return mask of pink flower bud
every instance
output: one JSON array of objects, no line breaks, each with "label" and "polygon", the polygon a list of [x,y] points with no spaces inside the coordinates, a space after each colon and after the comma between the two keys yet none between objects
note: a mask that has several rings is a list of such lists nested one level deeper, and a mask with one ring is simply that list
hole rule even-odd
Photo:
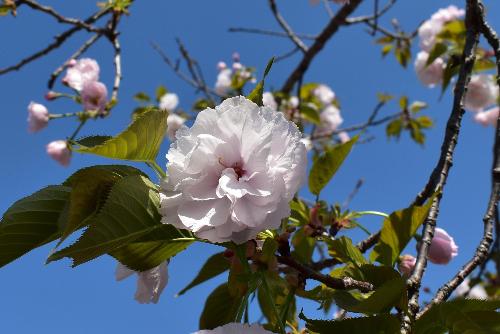
[{"label": "pink flower bud", "polygon": [[338,132],[338,137],[341,143],[345,143],[349,141],[351,139],[348,133],[344,131],[343,131],[339,133]]},{"label": "pink flower bud", "polygon": [[50,91],[45,94],[45,99],[49,101],[55,100],[57,98],[62,94],[58,93],[57,93],[53,91]]},{"label": "pink flower bud", "polygon": [[235,52],[232,54],[232,58],[233,62],[240,62],[240,54],[237,52]]},{"label": "pink flower bud", "polygon": [[96,111],[99,113],[104,113],[107,101],[107,94],[108,94],[106,86],[100,82],[93,81],[85,83],[81,92],[82,102],[83,106],[86,111]]},{"label": "pink flower bud", "polygon": [[78,62],[74,59],[71,59],[67,61],[66,64],[67,67],[72,67],[76,65],[77,63]]},{"label": "pink flower bud", "polygon": [[458,247],[455,243],[453,238],[444,230],[440,228],[435,229],[434,237],[430,245],[429,250],[428,257],[430,261],[436,264],[446,264],[450,262],[452,258],[458,255]]},{"label": "pink flower bud", "polygon": [[223,71],[222,70],[227,68],[227,66],[225,62],[221,61],[217,63],[217,68],[219,71]]},{"label": "pink flower bud", "polygon": [[46,148],[47,152],[48,155],[59,163],[64,166],[68,166],[70,162],[71,155],[71,151],[69,149],[66,141],[62,140],[58,140],[52,142],[48,144]]},{"label": "pink flower bud", "polygon": [[49,113],[47,109],[44,105],[33,102],[31,102],[28,107],[28,128],[29,132],[35,132],[40,130],[44,128],[48,125],[49,117]]},{"label": "pink flower bud", "polygon": [[409,277],[411,274],[415,266],[416,262],[416,258],[411,255],[406,254],[400,257],[400,261],[398,264],[398,268],[401,273],[405,276]]},{"label": "pink flower bud", "polygon": [[62,81],[64,84],[78,91],[82,90],[84,85],[87,83],[99,80],[99,76],[100,70],[98,63],[94,60],[89,58],[84,58],[75,62],[72,66],[68,67],[66,74]]}]

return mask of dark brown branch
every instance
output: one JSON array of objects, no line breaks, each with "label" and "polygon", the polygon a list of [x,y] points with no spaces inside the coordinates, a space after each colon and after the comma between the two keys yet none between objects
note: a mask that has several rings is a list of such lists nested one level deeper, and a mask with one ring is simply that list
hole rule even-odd
[{"label": "dark brown branch", "polygon": [[[458,79],[454,91],[454,99],[452,111],[448,120],[445,135],[441,149],[441,153],[437,164],[432,173],[424,190],[415,200],[415,204],[420,205],[433,193],[444,188],[452,164],[454,151],[458,141],[462,117],[464,113],[463,102],[467,89],[468,84],[475,60],[475,53],[479,38],[479,32],[477,20],[477,15],[471,3],[471,0],[467,0],[466,21],[467,33],[465,45],[462,56],[462,64],[460,68]],[[404,319],[400,333],[410,333],[412,324],[419,309],[418,297],[422,278],[424,274],[427,264],[427,258],[429,247],[433,237],[440,204],[441,195],[438,195],[433,201],[429,214],[425,221],[423,231],[423,237],[419,249],[415,268],[411,276],[408,281],[409,315]]]},{"label": "dark brown branch", "polygon": [[296,270],[302,274],[306,278],[310,278],[322,283],[329,287],[333,289],[345,289],[343,290],[357,289],[362,292],[371,292],[374,288],[372,284],[367,282],[359,281],[353,279],[349,277],[340,278],[336,278],[319,273],[312,269],[306,266],[295,261],[292,257],[286,256],[277,256],[278,262],[286,265]]},{"label": "dark brown branch", "polygon": [[102,29],[94,27],[91,24],[84,21],[73,18],[69,18],[62,15],[57,12],[52,8],[47,6],[44,6],[32,0],[22,0],[19,2],[25,4],[35,10],[41,11],[55,18],[58,22],[63,23],[74,25],[90,32],[102,33],[103,31]]},{"label": "dark brown branch", "polygon": [[[497,218],[497,209],[500,193],[500,117],[497,122],[494,140],[493,155],[492,178],[492,188],[486,212],[483,218],[484,229],[482,239],[473,256],[461,269],[456,275],[439,289],[433,299],[417,317],[421,316],[431,307],[436,304],[446,300],[451,294],[464,280],[472,271],[487,260],[491,246],[493,242],[493,234],[494,228]],[[500,84],[500,41],[495,31],[488,24],[484,16],[484,8],[481,0],[473,0],[471,1],[476,17],[480,24],[480,29],[495,52],[497,63],[497,80]]]},{"label": "dark brown branch", "polygon": [[[46,47],[39,51],[23,59],[16,64],[2,69],[0,69],[0,75],[2,75],[12,71],[16,71],[20,69],[24,66],[39,58],[43,57],[59,47],[70,37],[75,33],[83,29],[81,26],[76,26],[56,36],[55,37],[55,41]],[[100,18],[108,13],[111,9],[104,9],[91,16],[82,22],[90,24],[96,21]]]},{"label": "dark brown branch", "polygon": [[[255,28],[233,27],[232,27],[228,29],[229,32],[233,32],[249,33],[265,35],[278,37],[289,38],[288,34],[284,32],[275,31]],[[308,34],[304,34],[296,33],[294,34],[301,39],[310,40],[315,40],[317,36]]]},{"label": "dark brown branch", "polygon": [[[356,246],[362,253],[364,253],[373,246],[377,243],[380,237],[380,232],[378,232],[371,235],[367,238],[358,243]],[[311,265],[312,269],[317,270],[317,271],[337,265],[341,263],[338,259],[334,258],[331,258],[316,262]]]},{"label": "dark brown branch", "polygon": [[291,41],[303,52],[306,53],[308,50],[308,48],[302,41],[293,31],[292,29],[280,13],[277,8],[275,0],[269,0],[269,5],[274,16],[279,24],[283,29],[288,36]]},{"label": "dark brown branch", "polygon": [[338,30],[340,26],[344,24],[346,19],[360,4],[364,0],[351,0],[348,5],[344,5],[330,21],[323,31],[319,34],[316,40],[309,48],[297,66],[287,79],[282,88],[281,91],[289,94],[295,84],[305,73],[308,69],[312,61],[323,48],[327,42]]}]

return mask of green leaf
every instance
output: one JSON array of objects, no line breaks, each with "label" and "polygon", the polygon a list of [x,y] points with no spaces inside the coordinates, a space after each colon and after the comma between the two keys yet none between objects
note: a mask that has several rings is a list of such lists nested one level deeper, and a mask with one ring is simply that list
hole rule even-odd
[{"label": "green leaf", "polygon": [[494,311],[500,307],[500,300],[454,299],[456,300],[448,301],[432,306],[415,324],[415,334],[433,334],[444,333],[449,331],[455,334],[464,333],[483,333],[487,334],[494,333],[500,333],[500,314]]},{"label": "green leaf", "polygon": [[168,91],[165,86],[161,85],[160,84],[157,88],[155,94],[157,103],[158,101],[159,103],[161,99],[166,93],[167,95]]},{"label": "green leaf", "polygon": [[146,103],[151,101],[150,97],[145,93],[143,92],[138,92],[134,97],[135,100],[139,102],[144,102]]},{"label": "green leaf", "polygon": [[74,266],[79,265],[134,241],[164,226],[160,221],[160,215],[158,211],[159,203],[159,195],[155,185],[148,179],[142,176],[132,175],[118,180],[112,188],[105,203],[98,213],[89,222],[89,227],[74,244],[51,255],[47,261],[59,260],[64,257],[72,257]]},{"label": "green leaf", "polygon": [[306,104],[302,104],[300,107],[300,112],[304,119],[314,124],[320,124],[321,120],[320,119],[320,115],[317,109]]},{"label": "green leaf", "polygon": [[154,161],[158,152],[161,143],[166,132],[167,124],[167,112],[164,110],[150,109],[135,119],[127,129],[115,137],[109,139],[95,146],[86,146],[81,144],[78,149],[73,148],[75,152],[93,154],[114,159],[135,161],[150,162]]},{"label": "green leaf", "polygon": [[400,324],[397,318],[391,315],[385,314],[369,317],[352,318],[340,320],[318,320],[308,319],[301,311],[299,317],[306,322],[306,327],[313,332],[320,334],[329,334],[333,333],[346,334],[368,333],[373,334],[399,334]]},{"label": "green leaf", "polygon": [[387,125],[386,130],[386,134],[388,138],[392,137],[396,137],[398,140],[400,136],[403,128],[403,124],[401,120],[399,119],[397,119],[392,121]]},{"label": "green leaf", "polygon": [[367,263],[367,262],[360,250],[354,246],[351,239],[345,236],[341,237],[331,241],[329,238],[327,242],[330,256],[339,260],[344,263],[352,263],[358,267],[362,265]]},{"label": "green leaf", "polygon": [[458,74],[460,62],[458,57],[451,56],[447,63],[443,73],[443,78],[441,92],[441,96],[443,95],[450,83],[453,76],[457,74]]},{"label": "green leaf", "polygon": [[432,196],[424,206],[414,206],[391,213],[389,217],[384,220],[380,238],[378,242],[375,246],[370,256],[371,259],[385,265],[393,267],[400,254],[414,235],[427,216],[433,201]]},{"label": "green leaf", "polygon": [[228,270],[229,270],[229,259],[225,258],[223,252],[212,255],[209,259],[208,259],[200,270],[195,278],[184,288],[176,295],[180,296],[192,288]]},{"label": "green leaf", "polygon": [[426,67],[433,63],[436,59],[442,55],[447,52],[448,48],[446,44],[437,42],[433,47],[430,52],[426,63]]},{"label": "green leaf", "polygon": [[92,147],[103,144],[106,141],[112,138],[111,136],[97,135],[93,135],[95,136],[89,136],[81,138],[76,141],[76,144],[87,147]]},{"label": "green leaf", "polygon": [[315,239],[308,236],[304,233],[304,229],[301,228],[293,235],[292,240],[293,250],[291,254],[293,258],[298,260],[303,263],[310,263],[312,256],[314,252],[315,244]]},{"label": "green leaf", "polygon": [[431,118],[427,116],[421,116],[415,119],[415,120],[420,128],[430,128],[433,126],[433,122]]},{"label": "green leaf", "polygon": [[388,94],[382,93],[377,93],[377,97],[378,101],[382,103],[386,103],[390,101],[395,97],[393,96]]},{"label": "green leaf", "polygon": [[17,201],[5,212],[0,222],[0,268],[28,252],[36,248],[54,240],[59,237],[64,227],[61,222],[61,216],[67,204],[70,194],[71,188],[64,186],[49,186],[38,191],[31,195]]},{"label": "green leaf", "polygon": [[382,56],[384,57],[392,51],[394,47],[394,44],[385,44],[384,46],[383,44],[382,51]]},{"label": "green leaf", "polygon": [[332,178],[340,167],[350,152],[354,144],[358,140],[359,136],[355,136],[349,141],[326,150],[324,154],[317,158],[314,162],[309,175],[309,188],[311,192],[316,195],[319,195],[321,191]]},{"label": "green leaf", "polygon": [[144,271],[155,267],[184,250],[196,240],[190,232],[176,229],[173,225],[164,224],[145,236],[131,243],[110,252],[110,255],[129,268],[138,271]]},{"label": "green leaf", "polygon": [[227,283],[224,283],[215,289],[208,297],[201,315],[199,325],[200,329],[212,329],[234,321],[243,298],[231,295]]},{"label": "green leaf", "polygon": [[86,220],[97,213],[104,203],[112,186],[120,179],[126,176],[133,175],[145,175],[139,170],[130,166],[118,165],[98,165],[79,170],[71,176],[63,184],[71,187],[71,192],[65,227],[61,237],[59,244],[69,235],[80,228],[86,225]]},{"label": "green leaf", "polygon": [[247,98],[255,103],[260,106],[264,105],[263,104],[262,98],[264,89],[265,79],[267,76],[274,62],[275,57],[272,57],[269,61],[265,69],[264,74],[262,79],[247,97]]},{"label": "green leaf", "polygon": [[406,96],[402,96],[399,100],[399,105],[401,110],[404,110],[408,108],[408,97]]}]

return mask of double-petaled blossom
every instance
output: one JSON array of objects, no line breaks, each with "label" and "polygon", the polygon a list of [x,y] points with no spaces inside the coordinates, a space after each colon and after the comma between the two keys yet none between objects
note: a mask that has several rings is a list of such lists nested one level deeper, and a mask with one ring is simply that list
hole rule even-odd
[{"label": "double-petaled blossom", "polygon": [[417,76],[422,83],[427,86],[432,87],[442,82],[444,70],[445,65],[443,59],[438,57],[431,64],[427,65],[427,62],[429,55],[426,51],[420,51],[417,55],[414,65]]},{"label": "double-petaled blossom", "polygon": [[239,244],[256,237],[259,232],[279,227],[281,219],[288,216],[290,211],[289,202],[297,191],[304,180],[307,162],[305,147],[300,140],[302,136],[296,125],[286,120],[283,114],[268,107],[260,107],[243,97],[228,98],[214,109],[208,108],[199,113],[191,129],[184,126],[176,133],[176,140],[171,146],[167,155],[167,178],[162,182],[160,195],[161,203],[162,222],[192,231],[199,237],[214,242],[234,241]]},{"label": "double-petaled blossom", "polygon": [[88,58],[84,58],[70,64],[68,68],[65,76],[62,80],[63,83],[76,90],[81,91],[86,83],[100,80],[99,79],[100,68],[98,64],[95,60]]},{"label": "double-petaled blossom", "polygon": [[457,297],[463,297],[473,299],[488,299],[489,297],[484,287],[478,284],[474,285],[471,289],[470,284],[470,279],[466,278],[455,290],[454,292]]},{"label": "double-petaled blossom", "polygon": [[134,274],[137,274],[137,287],[135,295],[135,299],[141,304],[150,303],[158,303],[161,294],[168,282],[168,269],[167,262],[164,262],[157,267],[141,272],[136,272],[119,263],[116,269],[115,276],[116,280],[120,281]]},{"label": "double-petaled blossom", "polygon": [[64,166],[68,166],[70,162],[71,158],[71,152],[66,141],[62,140],[58,140],[56,141],[50,142],[46,147],[47,154],[53,159],[57,161],[59,163]]},{"label": "double-petaled blossom", "polygon": [[191,334],[272,334],[272,332],[266,330],[258,324],[254,324],[250,325],[251,324],[233,323],[228,323],[228,324],[218,327],[212,330],[200,330]]},{"label": "double-petaled blossom", "polygon": [[82,104],[86,111],[96,111],[99,113],[103,113],[105,110],[107,102],[107,96],[108,92],[106,87],[103,83],[96,81],[91,81],[84,84],[81,92]]},{"label": "double-petaled blossom", "polygon": [[433,238],[429,248],[428,257],[430,261],[436,264],[446,264],[450,262],[452,258],[458,255],[458,247],[455,243],[453,238],[444,230],[438,227],[435,230]]},{"label": "double-petaled blossom", "polygon": [[398,264],[398,268],[401,273],[406,276],[409,277],[413,271],[414,268],[416,263],[416,259],[414,256],[406,254],[400,257],[400,260]]},{"label": "double-petaled blossom", "polygon": [[491,126],[496,126],[499,116],[500,112],[500,108],[497,106],[484,111],[481,111],[474,114],[474,121],[484,126],[493,125]]},{"label": "double-petaled blossom", "polygon": [[489,106],[496,103],[498,98],[499,90],[498,86],[495,82],[492,76],[487,74],[477,74],[472,76],[469,83],[467,87],[467,91],[464,102],[465,108],[472,111],[478,112]]},{"label": "double-petaled blossom", "polygon": [[420,45],[421,49],[425,51],[430,52],[435,45],[437,36],[441,31],[446,23],[461,18],[465,13],[465,11],[456,7],[457,6],[450,5],[449,7],[440,9],[435,13],[419,27],[418,32],[419,37],[420,41]]},{"label": "double-petaled blossom", "polygon": [[159,104],[159,108],[162,109],[166,110],[171,111],[175,110],[179,103],[179,99],[177,94],[173,93],[165,93],[160,99]]},{"label": "double-petaled blossom", "polygon": [[172,141],[175,139],[175,135],[178,129],[180,129],[185,122],[186,122],[186,119],[177,114],[173,113],[170,113],[167,118],[167,134],[168,138]]},{"label": "double-petaled blossom", "polygon": [[44,128],[48,125],[49,118],[49,114],[48,110],[44,105],[32,102],[28,106],[28,130],[31,132],[35,132],[40,130]]},{"label": "double-petaled blossom", "polygon": [[319,84],[313,91],[314,96],[318,98],[320,102],[324,105],[328,105],[332,103],[333,102],[335,98],[335,94],[331,88],[323,84]]},{"label": "double-petaled blossom", "polygon": [[343,119],[338,108],[333,105],[329,105],[320,113],[320,122],[315,131],[316,136],[326,136],[337,130],[339,126],[343,123]]}]

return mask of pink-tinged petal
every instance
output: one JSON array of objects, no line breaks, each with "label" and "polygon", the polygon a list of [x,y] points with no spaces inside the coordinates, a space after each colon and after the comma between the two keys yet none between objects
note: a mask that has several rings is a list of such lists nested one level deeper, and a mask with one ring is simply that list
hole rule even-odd
[{"label": "pink-tinged petal", "polygon": [[68,166],[70,162],[71,158],[71,152],[68,147],[67,142],[63,140],[58,140],[50,143],[46,146],[47,153],[50,157],[59,163],[64,166]]},{"label": "pink-tinged petal", "polygon": [[230,212],[230,201],[225,198],[220,199],[201,201],[191,201],[185,202],[179,206],[178,212],[177,212],[180,219],[185,226],[195,232],[204,227],[205,226],[216,226],[224,224],[228,219]]},{"label": "pink-tinged petal", "polygon": [[40,130],[44,128],[48,125],[49,119],[49,114],[48,110],[44,105],[33,102],[31,102],[28,107],[28,130],[31,132],[35,132]]}]

